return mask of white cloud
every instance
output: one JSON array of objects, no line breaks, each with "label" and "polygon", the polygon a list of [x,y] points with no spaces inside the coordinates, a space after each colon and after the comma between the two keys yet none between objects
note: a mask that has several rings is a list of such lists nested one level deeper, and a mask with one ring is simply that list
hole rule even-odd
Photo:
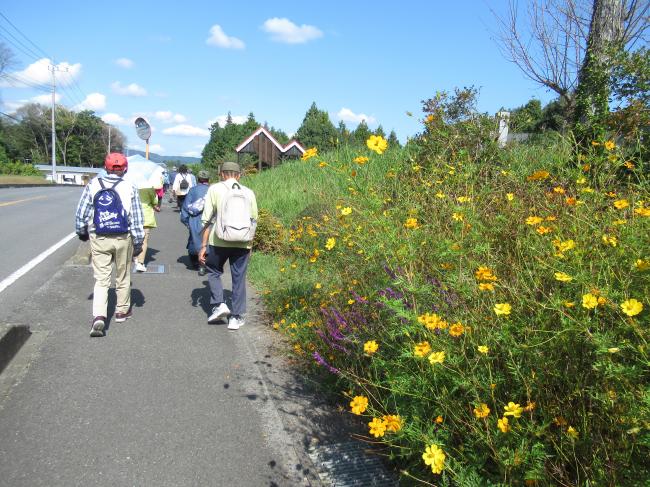
[{"label": "white cloud", "polygon": [[191,157],[200,157],[200,152],[196,151],[188,151],[181,154],[182,156]]},{"label": "white cloud", "polygon": [[107,113],[103,115],[102,114],[101,118],[103,121],[109,124],[120,125],[125,125],[129,122],[124,118],[116,113]]},{"label": "white cloud", "polygon": [[131,69],[136,64],[131,59],[125,58],[119,58],[115,60],[115,64],[123,68],[127,69]]},{"label": "white cloud", "polygon": [[288,19],[275,17],[266,20],[261,28],[271,35],[271,39],[277,42],[292,44],[297,44],[304,43],[322,37],[323,33],[317,27],[305,24],[298,26]]},{"label": "white cloud", "polygon": [[[33,85],[51,85],[52,79],[52,74],[50,70],[51,62],[48,58],[43,58],[31,64],[23,70],[9,73],[6,78],[0,79],[0,87],[13,87],[24,88]],[[68,86],[81,74],[81,63],[71,64],[63,62],[56,65],[56,81],[58,86]]]},{"label": "white cloud", "polygon": [[181,124],[173,127],[167,128],[161,132],[166,135],[191,136],[209,136],[209,131],[203,128],[193,126],[186,124]]},{"label": "white cloud", "polygon": [[367,124],[372,124],[376,123],[376,119],[363,113],[356,114],[351,110],[349,108],[343,107],[336,115],[338,119],[344,121],[344,122],[359,123],[363,120],[365,120]]},{"label": "white cloud", "polygon": [[210,37],[206,41],[207,45],[212,45],[223,48],[230,49],[244,49],[245,45],[243,41],[235,37],[226,35],[220,25],[216,24],[211,27],[210,32]]},{"label": "white cloud", "polygon": [[131,96],[137,96],[139,97],[147,95],[147,91],[142,87],[136,84],[137,83],[132,83],[126,86],[122,86],[120,82],[116,81],[110,85],[114,92],[120,95]]},{"label": "white cloud", "polygon": [[[221,128],[225,127],[228,115],[221,115],[217,117],[206,122],[206,127],[210,128],[214,122],[218,122]],[[231,116],[233,124],[241,124],[245,123],[248,117],[244,115],[236,115]]]},{"label": "white cloud", "polygon": [[[51,94],[45,94],[43,95],[39,95],[34,97],[29,101],[36,103],[38,103],[44,105],[51,105],[52,99],[52,98]],[[61,97],[62,96],[58,93],[55,94],[55,99],[57,104],[60,103]]]},{"label": "white cloud", "polygon": [[1,104],[5,107],[6,111],[12,112],[16,111],[30,101],[26,100],[20,100],[16,101],[5,101]]},{"label": "white cloud", "polygon": [[73,108],[76,110],[101,110],[105,109],[106,105],[106,96],[100,93],[92,93],[87,95],[84,101],[78,105]]},{"label": "white cloud", "polygon": [[158,111],[153,115],[159,120],[169,123],[183,123],[187,121],[187,117],[181,114],[176,113],[176,114],[170,111]]},{"label": "white cloud", "polygon": [[157,153],[162,152],[164,151],[164,147],[159,144],[150,144],[149,148],[150,152],[154,152]]}]

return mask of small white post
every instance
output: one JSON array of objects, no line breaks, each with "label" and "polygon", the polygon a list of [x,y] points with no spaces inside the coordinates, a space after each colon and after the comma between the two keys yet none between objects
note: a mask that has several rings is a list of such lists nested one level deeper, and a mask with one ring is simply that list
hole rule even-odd
[{"label": "small white post", "polygon": [[507,141],[509,128],[508,124],[510,116],[510,112],[504,111],[500,111],[496,114],[498,122],[498,144],[500,148],[505,148]]}]

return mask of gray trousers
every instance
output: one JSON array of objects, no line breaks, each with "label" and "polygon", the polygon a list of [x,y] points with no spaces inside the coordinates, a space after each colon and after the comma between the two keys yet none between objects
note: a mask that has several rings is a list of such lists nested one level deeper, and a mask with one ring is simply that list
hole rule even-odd
[{"label": "gray trousers", "polygon": [[231,311],[233,315],[243,315],[246,311],[246,272],[251,251],[250,249],[240,248],[218,247],[210,245],[208,251],[206,258],[206,267],[208,275],[208,281],[211,294],[210,303],[213,307],[224,302],[224,293],[221,279],[224,264],[228,261],[230,266],[230,270],[232,279],[232,306]]}]

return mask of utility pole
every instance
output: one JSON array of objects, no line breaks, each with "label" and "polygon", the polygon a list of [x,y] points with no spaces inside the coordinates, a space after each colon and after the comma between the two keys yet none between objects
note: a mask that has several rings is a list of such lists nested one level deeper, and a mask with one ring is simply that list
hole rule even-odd
[{"label": "utility pole", "polygon": [[51,122],[51,126],[52,164],[52,177],[53,183],[56,183],[56,137],[55,122],[56,100],[56,71],[60,70],[56,65],[53,58],[51,65],[47,68],[52,71],[52,99]]},{"label": "utility pole", "polygon": [[52,182],[56,184],[56,142],[55,121],[56,99],[56,78],[55,74],[56,70],[56,66],[53,59],[52,65],[47,69],[51,68],[52,74],[52,99],[51,122],[51,149],[52,153],[51,157],[52,165]]}]

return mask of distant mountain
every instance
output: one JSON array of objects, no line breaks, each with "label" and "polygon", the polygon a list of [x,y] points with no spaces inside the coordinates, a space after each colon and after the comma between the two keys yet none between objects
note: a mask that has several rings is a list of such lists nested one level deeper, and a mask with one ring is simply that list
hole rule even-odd
[{"label": "distant mountain", "polygon": [[[156,163],[165,163],[168,161],[173,161],[186,164],[198,164],[201,162],[201,158],[194,157],[180,156],[164,156],[149,152],[149,160],[150,160]],[[129,156],[137,154],[145,157],[145,152],[143,151],[129,149],[128,154]]]}]

